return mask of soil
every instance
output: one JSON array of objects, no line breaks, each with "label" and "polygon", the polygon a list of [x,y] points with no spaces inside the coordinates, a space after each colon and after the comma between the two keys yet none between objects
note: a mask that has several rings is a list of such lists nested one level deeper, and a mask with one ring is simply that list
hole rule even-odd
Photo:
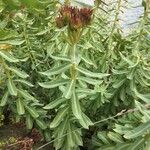
[{"label": "soil", "polygon": [[[12,125],[7,125],[0,127],[0,143],[4,143],[10,139],[10,137],[13,137],[15,139],[19,139],[23,138],[22,139],[26,137],[30,134],[30,131],[26,130],[25,127],[19,127]],[[45,144],[47,142],[36,142],[38,143],[34,144],[32,150],[37,150],[37,148]],[[52,145],[49,145],[43,148],[41,149],[44,150],[55,150],[52,147]],[[4,148],[0,147],[0,150],[17,150],[14,148],[6,148],[6,147]],[[23,150],[25,150],[24,148]]]}]

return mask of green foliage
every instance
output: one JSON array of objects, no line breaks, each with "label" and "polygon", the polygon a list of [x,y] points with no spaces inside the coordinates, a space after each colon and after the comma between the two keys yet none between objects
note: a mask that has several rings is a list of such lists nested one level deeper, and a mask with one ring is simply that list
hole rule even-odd
[{"label": "green foliage", "polygon": [[[67,26],[58,29],[56,26],[56,20],[60,5],[59,1],[21,0],[0,0],[0,98],[0,114],[4,114],[9,110],[16,122],[23,120],[26,124],[26,128],[31,129],[34,127],[39,128],[47,141],[54,139],[53,145],[55,149],[68,150],[76,150],[83,146],[85,149],[112,150],[116,149],[121,150],[127,149],[132,150],[137,149],[142,150],[148,150],[150,141],[150,114],[149,110],[150,94],[150,44],[149,32],[150,34],[149,5],[148,0],[143,1],[144,12],[140,19],[138,27],[128,35],[124,35],[118,23],[119,18],[123,5],[123,0],[118,0],[114,9],[109,9],[111,4],[107,6],[104,2],[96,0],[93,9],[93,16],[91,24],[79,30],[71,31]],[[130,109],[127,113],[113,118],[100,123],[95,122],[117,114],[121,111]],[[110,23],[112,13],[115,15],[114,20]]]}]

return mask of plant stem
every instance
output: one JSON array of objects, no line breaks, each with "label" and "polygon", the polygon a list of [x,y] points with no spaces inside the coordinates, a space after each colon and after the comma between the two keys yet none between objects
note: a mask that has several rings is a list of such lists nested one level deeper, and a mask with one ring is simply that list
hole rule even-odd
[{"label": "plant stem", "polygon": [[72,49],[71,50],[71,63],[72,65],[70,70],[71,78],[72,80],[76,80],[77,76],[77,69],[76,71],[77,63],[76,50],[76,44],[74,44]]},{"label": "plant stem", "polygon": [[76,64],[76,60],[77,62],[76,57],[76,44],[74,44],[71,52],[71,62],[72,64]]},{"label": "plant stem", "polygon": [[145,5],[144,12],[144,17],[143,15],[142,20],[139,25],[139,34],[135,47],[133,51],[133,55],[138,56],[138,54],[142,41],[142,37],[144,32],[145,24],[147,23],[148,17],[148,6],[146,7]]},{"label": "plant stem", "polygon": [[112,36],[114,32],[114,31],[116,28],[116,26],[118,21],[118,17],[120,12],[121,4],[122,0],[118,0],[117,3],[117,9],[115,14],[115,18],[111,32],[109,37],[113,38],[112,37]]},{"label": "plant stem", "polygon": [[[34,56],[34,55],[31,50],[32,49],[31,46],[28,33],[27,28],[27,20],[25,16],[24,20],[23,29],[23,33],[25,40],[26,45],[29,55],[31,61],[33,65],[36,66],[36,59]],[[35,68],[36,72],[37,71],[36,67]]]}]

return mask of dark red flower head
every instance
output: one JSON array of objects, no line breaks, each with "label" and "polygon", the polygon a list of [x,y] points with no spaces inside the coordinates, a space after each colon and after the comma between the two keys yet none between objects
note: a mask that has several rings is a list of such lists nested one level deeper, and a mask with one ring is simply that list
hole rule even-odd
[{"label": "dark red flower head", "polygon": [[89,8],[82,8],[80,9],[76,7],[66,6],[65,6],[60,9],[60,13],[58,17],[56,19],[56,23],[58,28],[61,28],[67,25],[68,25],[70,29],[75,30],[83,27],[90,24],[92,19],[93,10]]},{"label": "dark red flower head", "polygon": [[85,25],[86,25],[90,24],[91,20],[91,15],[92,17],[93,10],[87,8],[83,8],[81,9],[80,10],[80,15],[82,20],[84,24]]},{"label": "dark red flower head", "polygon": [[68,6],[64,6],[66,7],[62,7],[60,10],[60,14],[66,23],[67,22],[71,19],[71,13],[72,9],[71,11],[72,8]]}]

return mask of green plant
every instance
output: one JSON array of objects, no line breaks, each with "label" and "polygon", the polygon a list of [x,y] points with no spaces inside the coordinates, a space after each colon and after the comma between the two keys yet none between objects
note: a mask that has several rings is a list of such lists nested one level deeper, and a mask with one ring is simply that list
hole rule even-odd
[{"label": "green plant", "polygon": [[[56,20],[57,25],[60,29],[56,32],[62,33],[62,40],[61,38],[62,43],[60,43],[61,47],[65,47],[65,51],[63,48],[60,52],[60,55],[54,53],[49,55],[54,59],[56,63],[55,63],[53,68],[49,70],[44,72],[40,72],[40,73],[49,77],[50,79],[52,76],[52,81],[49,82],[39,83],[42,87],[50,89],[59,87],[60,92],[59,93],[57,99],[53,101],[43,108],[47,110],[57,108],[57,113],[54,119],[50,125],[50,129],[51,128],[55,129],[53,135],[56,139],[64,134],[71,132],[73,133],[68,134],[65,138],[56,140],[54,144],[55,148],[58,149],[62,148],[65,149],[69,149],[77,147],[78,145],[82,146],[81,133],[80,129],[78,129],[78,123],[85,128],[88,129],[90,125],[94,125],[93,124],[84,112],[85,110],[84,106],[84,102],[88,96],[95,93],[94,86],[103,81],[101,80],[97,80],[108,76],[109,74],[91,72],[91,71],[86,69],[82,61],[82,54],[78,46],[78,41],[79,43],[82,36],[83,31],[84,33],[84,28],[91,23],[92,15],[93,10],[85,8],[81,9],[69,6],[65,6],[60,9],[60,16]],[[91,84],[94,87],[90,87]]]},{"label": "green plant", "polygon": [[[0,58],[1,76],[0,81],[1,79],[1,97],[2,97],[0,105],[2,112],[10,111],[14,117],[16,121],[22,120],[26,121],[27,128],[32,130],[33,125],[40,128],[42,130],[44,130],[48,127],[44,121],[46,113],[40,106],[44,106],[34,97],[38,97],[35,94],[36,89],[35,81],[36,76],[35,72],[33,73],[40,61],[35,57],[42,57],[34,51],[38,37],[44,33],[39,33],[39,29],[35,27],[41,22],[38,20],[34,22],[34,28],[31,28],[32,22],[33,17],[37,17],[39,15],[45,15],[40,8],[42,8],[44,8],[47,3],[42,3],[41,6],[39,1],[37,4],[33,5],[33,1],[28,2],[26,1],[21,1],[17,3],[16,1],[12,2],[5,3],[4,1],[0,1],[3,5],[3,12],[1,15],[1,24],[0,33],[1,31],[0,40]],[[33,36],[29,35],[29,32],[32,32],[33,35],[36,30],[37,34],[33,39]],[[34,11],[34,14],[30,16],[27,11]],[[35,91],[31,90],[35,86]],[[41,49],[37,45],[38,49],[35,50]],[[30,45],[33,41],[32,46]],[[9,8],[12,6],[14,8]]]},{"label": "green plant", "polygon": [[[149,8],[149,0],[143,0],[142,4],[144,12],[139,21],[138,26],[134,31],[127,35],[122,34],[122,30],[119,25],[119,17],[126,2],[123,0],[119,0],[115,3],[107,3],[107,1],[96,0],[94,6],[89,5],[76,1],[70,1],[81,7],[71,7],[72,3],[65,1],[65,5],[56,0],[52,1],[28,0],[0,0],[0,68],[1,72],[0,77],[0,94],[1,98],[0,103],[0,112],[4,115],[9,114],[17,122],[21,120],[26,123],[28,129],[39,128],[47,141],[54,140],[54,144],[55,149],[73,150],[82,147],[86,149],[144,149],[149,148],[149,114],[150,86],[150,51],[149,47],[150,40],[149,35],[150,31]],[[113,119],[105,119],[117,114],[123,110],[128,110],[127,113],[115,116]],[[103,119],[106,120],[100,123],[98,122]]]}]

